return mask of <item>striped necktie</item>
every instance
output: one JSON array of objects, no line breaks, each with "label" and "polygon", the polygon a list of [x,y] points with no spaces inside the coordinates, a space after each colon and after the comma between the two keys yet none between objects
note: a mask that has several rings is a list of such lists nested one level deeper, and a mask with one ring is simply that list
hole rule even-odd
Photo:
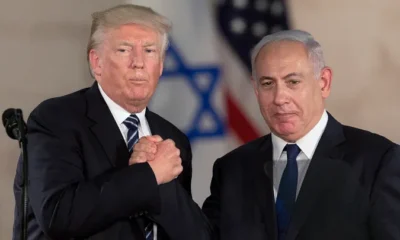
[{"label": "striped necktie", "polygon": [[[127,148],[131,154],[133,150],[133,146],[138,142],[139,138],[138,128],[140,124],[140,120],[139,119],[135,114],[131,114],[123,123],[128,128],[127,141]],[[144,230],[144,232],[146,240],[153,240],[154,238],[153,229],[153,225],[151,221],[144,216],[142,216],[137,218],[139,224]]]},{"label": "striped necktie", "polygon": [[127,147],[130,153],[131,152],[132,152],[134,144],[135,144],[138,142],[139,138],[138,127],[140,124],[139,118],[134,114],[132,114],[122,123],[128,128],[127,141]]}]

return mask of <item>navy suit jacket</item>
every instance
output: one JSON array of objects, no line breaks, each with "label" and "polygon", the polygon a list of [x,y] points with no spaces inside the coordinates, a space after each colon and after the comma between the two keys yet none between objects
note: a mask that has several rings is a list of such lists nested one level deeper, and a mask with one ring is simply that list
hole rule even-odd
[{"label": "navy suit jacket", "polygon": [[[362,130],[342,125],[329,115],[328,124],[319,142],[301,187],[290,224],[286,240],[367,240],[371,239],[388,240],[400,240],[400,147],[396,144],[381,136]],[[203,210],[218,233],[219,239],[228,240],[240,240],[244,239],[261,240],[277,240],[277,230],[272,172],[272,147],[271,136],[267,135],[234,150],[216,161],[213,170],[213,177],[211,185],[211,195],[204,201]]]},{"label": "navy suit jacket", "polygon": [[[178,178],[166,184],[158,186],[154,173],[148,163],[128,165],[130,155],[119,129],[99,90],[96,82],[92,87],[64,96],[44,101],[33,111],[27,121],[28,132],[29,190],[28,239],[125,239],[145,239],[134,216],[146,214],[158,225],[158,239],[208,239],[209,229],[206,219],[202,214],[201,210],[191,198],[192,155],[190,145],[186,136],[173,125],[148,109],[146,115],[152,134],[158,134],[164,139],[170,138],[175,141],[180,153],[184,170]],[[22,163],[20,159],[18,166],[14,187],[16,202],[14,232],[13,239],[20,239],[21,207]]]}]

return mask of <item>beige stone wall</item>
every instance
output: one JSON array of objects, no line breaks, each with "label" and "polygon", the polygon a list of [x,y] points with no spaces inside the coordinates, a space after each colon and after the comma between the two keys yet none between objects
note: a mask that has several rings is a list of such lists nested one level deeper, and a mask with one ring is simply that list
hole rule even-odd
[{"label": "beige stone wall", "polygon": [[311,32],[320,42],[324,49],[327,62],[333,69],[334,74],[332,94],[327,102],[327,109],[339,120],[344,123],[379,133],[400,144],[400,130],[398,124],[400,120],[400,96],[399,92],[400,86],[400,33],[398,25],[400,18],[400,1],[390,0],[375,1],[357,0],[339,0],[335,1],[319,0],[290,0],[289,3],[293,27],[304,29]]},{"label": "beige stone wall", "polygon": [[[327,104],[327,108],[336,118],[344,123],[378,132],[400,143],[400,131],[396,128],[400,117],[398,107],[400,102],[398,73],[400,76],[400,48],[396,46],[400,41],[400,32],[397,25],[400,20],[400,2],[393,0],[370,1],[360,0],[338,0],[334,1],[322,0],[290,0],[289,4],[293,26],[310,31],[321,43],[325,51],[327,62],[334,70],[333,92]],[[88,32],[91,12],[120,2],[115,0],[38,0],[30,1],[0,0],[0,111],[10,107],[22,107],[25,117],[41,101],[47,98],[64,94],[91,84],[85,60],[85,48]],[[1,158],[0,173],[0,240],[11,238],[14,202],[12,191],[12,183],[19,150],[15,141],[11,141],[2,130],[0,134],[0,154]]]}]

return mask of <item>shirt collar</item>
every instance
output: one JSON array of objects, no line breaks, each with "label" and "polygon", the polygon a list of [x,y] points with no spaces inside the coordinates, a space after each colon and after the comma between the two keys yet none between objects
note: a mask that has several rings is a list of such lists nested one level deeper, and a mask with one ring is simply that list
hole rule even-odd
[{"label": "shirt collar", "polygon": [[[131,113],[127,111],[119,105],[116,103],[110,98],[108,96],[104,91],[100,85],[99,83],[98,86],[101,94],[110,110],[115,120],[118,125],[122,124],[131,114]],[[146,108],[144,108],[141,112],[137,113],[135,113],[136,115],[139,119],[142,124],[144,122],[146,118],[145,119]]]},{"label": "shirt collar", "polygon": [[[312,159],[313,155],[321,137],[324,131],[328,121],[328,115],[325,109],[320,120],[314,127],[311,131],[310,131],[303,137],[296,142],[296,143],[304,154],[305,154],[308,159]],[[284,140],[272,133],[271,132],[271,136],[273,145],[273,160],[279,160],[284,148],[288,143]]]}]

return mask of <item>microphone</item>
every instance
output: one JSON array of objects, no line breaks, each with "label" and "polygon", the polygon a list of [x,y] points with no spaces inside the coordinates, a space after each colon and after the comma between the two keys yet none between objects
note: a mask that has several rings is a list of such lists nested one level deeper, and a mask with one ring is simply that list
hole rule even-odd
[{"label": "microphone", "polygon": [[26,136],[27,128],[26,124],[23,119],[22,110],[20,109],[9,108],[3,112],[2,117],[3,126],[5,127],[7,135],[12,139],[18,140],[21,149],[22,163],[22,170],[23,174],[22,179],[22,189],[21,200],[22,212],[20,220],[21,223],[20,230],[21,231],[20,236],[22,240],[27,240],[28,206],[28,162],[27,145],[27,141]]},{"label": "microphone", "polygon": [[20,140],[21,136],[21,133],[19,127],[19,120],[22,120],[23,127],[23,131],[26,131],[26,125],[24,121],[22,119],[22,113],[21,109],[17,109],[9,108],[3,112],[2,117],[3,126],[5,127],[7,135],[11,138],[16,140]]}]

